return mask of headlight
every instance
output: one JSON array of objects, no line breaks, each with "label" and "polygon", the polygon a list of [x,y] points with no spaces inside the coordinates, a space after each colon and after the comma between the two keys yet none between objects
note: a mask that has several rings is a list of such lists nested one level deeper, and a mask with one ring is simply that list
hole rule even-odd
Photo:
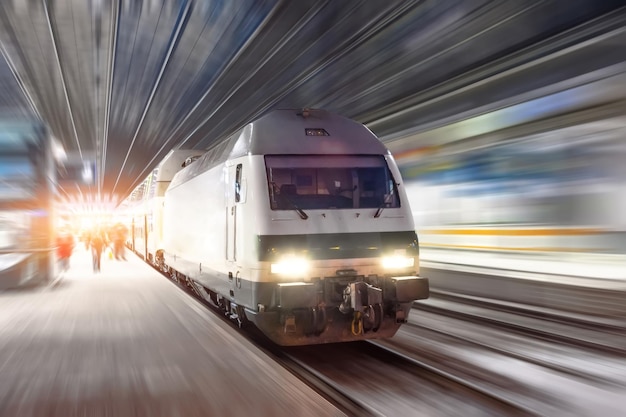
[{"label": "headlight", "polygon": [[413,257],[399,256],[389,256],[387,257],[382,257],[381,261],[383,268],[388,269],[399,269],[410,268],[414,266],[415,259]]},{"label": "headlight", "polygon": [[272,263],[270,269],[272,274],[288,275],[293,276],[303,276],[308,272],[309,268],[309,261],[305,258],[294,256],[289,256],[281,259],[276,263]]}]

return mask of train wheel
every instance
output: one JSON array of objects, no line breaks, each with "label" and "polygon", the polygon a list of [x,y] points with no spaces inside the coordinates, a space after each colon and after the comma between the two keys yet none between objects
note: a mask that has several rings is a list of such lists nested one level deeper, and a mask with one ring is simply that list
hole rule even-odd
[{"label": "train wheel", "polygon": [[211,302],[217,307],[219,307],[219,299],[217,293],[210,291],[209,293]]},{"label": "train wheel", "polygon": [[244,308],[243,307],[238,305],[236,308],[236,315],[237,313],[236,321],[239,328],[242,329],[246,327],[249,323],[249,322],[246,317]]},{"label": "train wheel", "polygon": [[316,311],[316,315],[315,328],[316,334],[320,334],[326,329],[327,321],[326,308],[324,307],[319,307],[315,309]]},{"label": "train wheel", "polygon": [[230,306],[230,301],[222,297],[218,297],[218,306],[222,311],[225,315],[228,315],[229,314]]},{"label": "train wheel", "polygon": [[384,316],[384,312],[382,304],[379,303],[374,305],[374,309],[375,323],[374,327],[372,329],[373,332],[377,332],[382,324]]},{"label": "train wheel", "polygon": [[319,335],[325,330],[327,322],[326,313],[326,309],[323,307],[316,307],[309,309],[308,320],[309,324],[306,332],[310,334]]},{"label": "train wheel", "polygon": [[202,298],[201,294],[199,292],[195,286],[195,285],[191,279],[185,276],[182,276],[181,280],[182,279],[189,291],[190,291],[196,296]]}]

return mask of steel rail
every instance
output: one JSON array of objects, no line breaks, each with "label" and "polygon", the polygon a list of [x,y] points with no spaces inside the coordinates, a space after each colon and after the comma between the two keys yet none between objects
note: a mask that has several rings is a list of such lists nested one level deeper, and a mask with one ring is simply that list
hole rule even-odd
[{"label": "steel rail", "polygon": [[361,416],[365,417],[372,416],[381,417],[385,415],[361,400],[357,399],[346,393],[340,384],[325,376],[304,362],[287,353],[278,346],[264,339],[251,338],[255,345],[260,348],[273,359],[295,376],[349,416]]},{"label": "steel rail", "polygon": [[[443,299],[454,301],[465,304],[474,305],[500,311],[503,311],[543,320],[547,319],[551,321],[558,322],[565,324],[597,328],[601,327],[606,330],[610,330],[622,331],[626,330],[626,322],[621,326],[611,321],[603,320],[595,320],[594,318],[579,315],[575,316],[566,312],[557,310],[551,310],[540,307],[501,300],[491,299],[484,297],[462,294],[444,290],[430,289],[430,295]],[[415,302],[413,306],[418,309],[423,305],[419,302]],[[601,289],[603,292],[608,290]]]},{"label": "steel rail", "polygon": [[477,346],[483,349],[509,357],[559,372],[568,375],[585,379],[595,383],[606,384],[610,384],[620,388],[623,385],[614,381],[609,381],[605,378],[590,374],[555,363],[545,359],[537,358],[527,354],[516,352],[484,342],[442,330],[436,329],[426,325],[409,321],[404,325],[416,329],[423,329],[418,332],[423,336],[423,331],[431,332],[441,336],[454,339],[472,345]]},{"label": "steel rail", "polygon": [[402,359],[403,360],[423,369],[468,388],[505,405],[521,411],[526,414],[540,416],[538,412],[522,402],[512,398],[497,394],[479,384],[445,370],[432,365],[423,360],[418,359],[405,353],[400,352],[375,341],[367,341],[376,347]]},{"label": "steel rail", "polygon": [[[569,334],[557,333],[532,327],[527,325],[484,316],[477,313],[446,309],[446,307],[430,305],[426,303],[416,303],[412,309],[426,311],[442,316],[454,318],[465,321],[483,325],[487,325],[498,328],[502,328],[524,336],[532,336],[547,341],[575,347],[579,348],[583,347],[594,351],[620,355],[626,354],[626,346],[620,346],[619,342],[614,344],[603,343],[600,341],[585,339]],[[531,311],[527,310],[523,316],[538,320],[545,320],[545,315],[535,313],[534,317]],[[505,308],[496,309],[492,307],[497,303],[485,303],[484,308],[496,311],[501,311]],[[578,324],[580,328],[581,321],[570,319],[570,325],[573,329]],[[617,328],[614,326],[608,326],[612,330],[616,330],[619,332],[624,332],[624,328]],[[560,321],[562,325],[565,320],[564,316],[559,316],[555,322]],[[596,327],[601,325],[596,323],[595,328],[589,330],[598,331]],[[591,327],[588,322],[584,322],[585,327]],[[512,312],[509,314],[520,314]]]}]

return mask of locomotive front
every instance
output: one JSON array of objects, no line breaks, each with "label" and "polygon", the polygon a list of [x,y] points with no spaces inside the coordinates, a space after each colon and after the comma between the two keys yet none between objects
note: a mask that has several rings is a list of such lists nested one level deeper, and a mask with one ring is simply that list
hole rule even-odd
[{"label": "locomotive front", "polygon": [[419,276],[419,249],[412,216],[400,178],[400,174],[390,154],[264,155],[267,180],[267,226],[264,233],[257,235],[257,251],[263,272],[256,293],[256,309],[246,311],[246,316],[270,338],[280,345],[299,345],[391,337],[407,319],[414,300],[427,298],[429,293],[428,280]]}]

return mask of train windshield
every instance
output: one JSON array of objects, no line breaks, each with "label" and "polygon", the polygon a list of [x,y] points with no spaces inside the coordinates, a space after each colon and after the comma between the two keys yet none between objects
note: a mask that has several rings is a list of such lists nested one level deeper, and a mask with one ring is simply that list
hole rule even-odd
[{"label": "train windshield", "polygon": [[287,156],[265,156],[271,209],[275,210],[372,208],[372,209],[401,207],[394,180],[383,156],[306,156],[291,155]]}]

